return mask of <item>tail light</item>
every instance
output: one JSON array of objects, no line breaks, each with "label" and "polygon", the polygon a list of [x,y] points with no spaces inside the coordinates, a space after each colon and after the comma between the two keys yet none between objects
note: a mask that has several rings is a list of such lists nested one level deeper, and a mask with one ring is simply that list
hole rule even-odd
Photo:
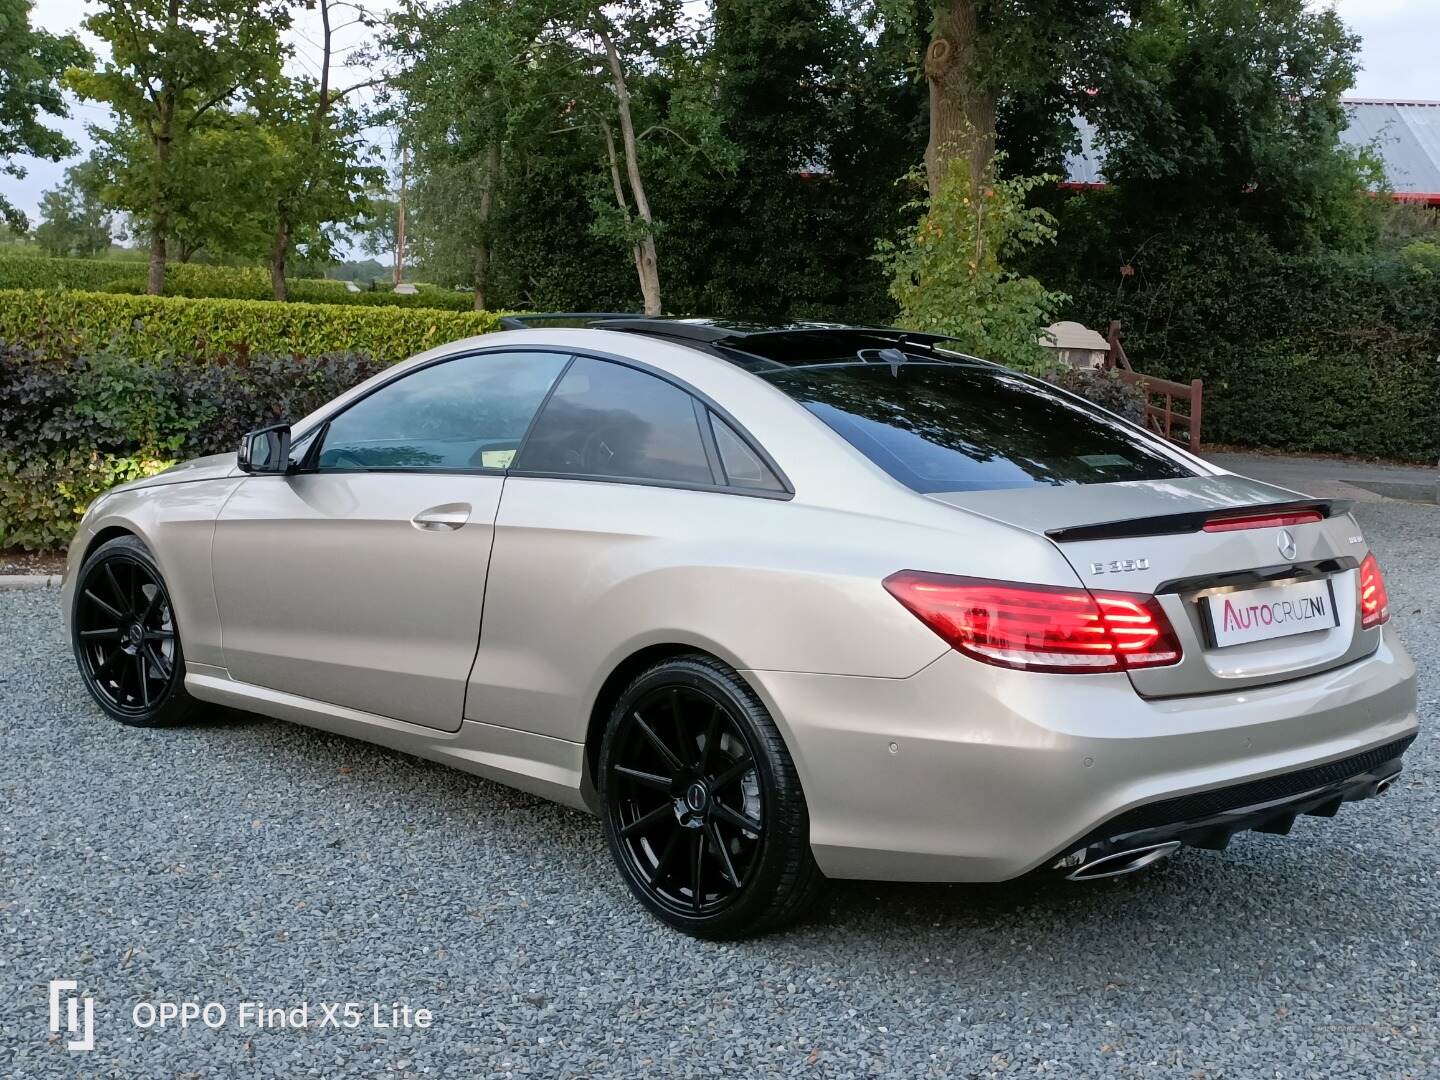
[{"label": "tail light", "polygon": [[1377,627],[1387,621],[1389,616],[1388,603],[1388,594],[1382,573],[1372,552],[1366,555],[1359,568],[1359,605],[1362,628],[1367,629]]},{"label": "tail light", "polygon": [[1094,592],[1085,589],[1002,582],[906,570],[885,578],[884,588],[955,649],[975,659],[998,666],[1049,672],[1109,672],[1173,664],[1181,658],[1181,647],[1168,620],[1154,597],[1141,594]]}]

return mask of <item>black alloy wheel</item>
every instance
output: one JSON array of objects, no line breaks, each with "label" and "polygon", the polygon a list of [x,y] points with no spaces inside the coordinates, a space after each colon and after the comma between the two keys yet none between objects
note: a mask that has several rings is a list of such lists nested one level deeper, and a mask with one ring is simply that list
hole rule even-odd
[{"label": "black alloy wheel", "polygon": [[642,674],[622,695],[613,712],[602,749],[601,776],[607,835],[612,853],[636,897],[665,922],[698,937],[729,938],[758,932],[794,918],[812,901],[822,880],[809,849],[808,814],[791,759],[773,722],[751,690],[736,673],[708,656],[691,656],[668,661]]},{"label": "black alloy wheel", "polygon": [[72,608],[72,644],[85,685],[96,702],[113,718],[133,726],[153,726],[180,722],[188,716],[194,703],[183,687],[184,662],[172,603],[157,564],[141,541],[129,535],[107,542],[88,557],[79,572]]}]

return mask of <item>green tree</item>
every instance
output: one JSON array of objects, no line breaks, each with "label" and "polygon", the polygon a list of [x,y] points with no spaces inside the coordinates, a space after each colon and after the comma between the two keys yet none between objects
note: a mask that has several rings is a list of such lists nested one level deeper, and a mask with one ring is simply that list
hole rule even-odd
[{"label": "green tree", "polygon": [[[21,154],[57,162],[75,151],[72,142],[61,133],[41,123],[40,114],[61,117],[69,115],[58,86],[62,73],[71,66],[89,63],[92,56],[73,35],[57,36],[30,27],[31,0],[0,0],[0,158],[5,160],[0,170],[13,177],[23,178],[27,171],[13,159]],[[25,215],[0,195],[0,217],[19,233],[26,229]]]},{"label": "green tree", "polygon": [[[972,182],[966,157],[952,158],[949,173],[928,203],[914,204],[924,210],[916,226],[894,244],[882,242],[880,256],[892,275],[891,294],[900,307],[900,327],[950,335],[964,351],[1024,370],[1043,370],[1048,356],[1039,343],[1040,333],[1068,297],[1047,290],[1038,280],[1013,270],[1014,260],[1028,248],[1054,243],[1054,219],[1044,210],[1025,206],[1033,189],[1054,182],[1054,176],[999,179],[998,161],[992,159],[977,182]],[[911,178],[918,187],[923,178],[916,172]]]},{"label": "green tree", "polygon": [[278,78],[283,51],[278,34],[288,25],[288,15],[280,4],[253,0],[94,0],[100,9],[86,18],[83,26],[107,44],[111,57],[94,70],[70,69],[65,81],[80,97],[106,103],[129,128],[143,137],[126,144],[141,155],[132,162],[132,173],[144,175],[148,193],[142,217],[151,243],[147,290],[153,294],[163,293],[167,253],[166,245],[182,194],[181,165],[193,141],[218,111],[265,80]]},{"label": "green tree", "polygon": [[[187,262],[202,250],[215,256],[257,260],[265,257],[273,227],[273,210],[269,180],[278,152],[253,114],[213,111],[168,158],[168,169],[173,188],[164,219],[165,232],[159,237],[167,259]],[[137,236],[154,242],[155,161],[149,136],[123,119],[107,129],[91,129],[97,143],[90,160],[101,202],[126,213]]]},{"label": "green tree", "polygon": [[1094,99],[1091,112],[1105,155],[1104,176],[1118,191],[1121,217],[1140,222],[1223,213],[1257,224],[1282,245],[1315,242],[1351,247],[1367,242],[1374,225],[1365,189],[1383,180],[1372,157],[1351,153],[1338,140],[1346,120],[1340,98],[1356,77],[1359,42],[1331,9],[1313,7],[1300,0],[1151,0],[1138,11],[1127,32],[1123,58]]},{"label": "green tree", "polygon": [[59,257],[90,257],[109,249],[113,229],[113,218],[98,198],[95,170],[89,162],[67,169],[64,184],[43,193],[40,203],[41,222],[34,231],[34,240],[48,254]]},{"label": "green tree", "polygon": [[266,175],[272,190],[274,228],[268,256],[274,299],[288,300],[285,263],[298,243],[309,258],[329,256],[338,230],[359,219],[366,209],[367,189],[382,180],[383,172],[370,162],[370,151],[363,139],[364,117],[346,102],[351,95],[382,80],[375,77],[341,88],[333,84],[336,35],[352,25],[373,29],[377,21],[363,8],[342,0],[305,0],[305,6],[319,10],[321,21],[317,78],[275,78],[257,96],[257,107],[274,151],[271,167]]}]

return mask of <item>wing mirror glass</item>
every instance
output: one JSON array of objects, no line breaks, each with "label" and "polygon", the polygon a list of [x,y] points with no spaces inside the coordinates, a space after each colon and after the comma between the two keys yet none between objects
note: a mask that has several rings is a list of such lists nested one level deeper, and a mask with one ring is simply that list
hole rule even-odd
[{"label": "wing mirror glass", "polygon": [[242,471],[253,474],[284,474],[290,469],[290,459],[291,428],[286,423],[249,432],[242,438],[238,454],[238,465]]}]

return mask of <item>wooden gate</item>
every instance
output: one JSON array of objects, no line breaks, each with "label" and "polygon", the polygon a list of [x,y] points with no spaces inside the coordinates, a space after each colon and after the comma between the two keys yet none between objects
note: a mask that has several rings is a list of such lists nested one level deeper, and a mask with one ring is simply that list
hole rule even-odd
[{"label": "wooden gate", "polygon": [[[1110,322],[1108,337],[1108,350],[1105,368],[1114,371],[1122,382],[1139,387],[1146,398],[1145,425],[1161,437],[1184,444],[1193,453],[1199,453],[1203,397],[1203,381],[1197,378],[1187,384],[1134,372],[1119,336],[1120,324],[1119,320]],[[1187,403],[1185,412],[1176,410],[1177,402]]]}]

